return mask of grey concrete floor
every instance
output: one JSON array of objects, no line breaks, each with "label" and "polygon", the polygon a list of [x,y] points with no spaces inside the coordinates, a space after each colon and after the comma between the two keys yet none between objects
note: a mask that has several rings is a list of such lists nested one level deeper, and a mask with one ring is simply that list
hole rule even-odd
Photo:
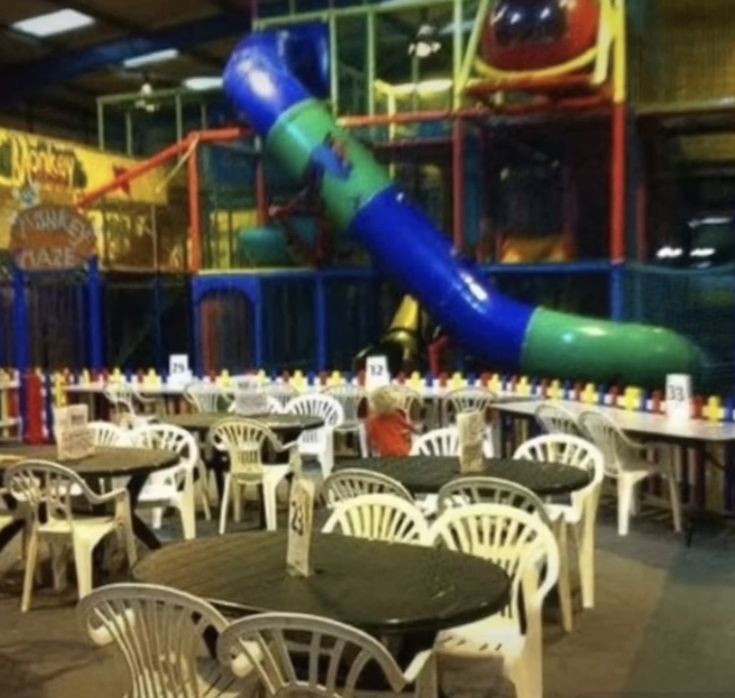
[{"label": "grey concrete floor", "polygon": [[[662,696],[669,698],[735,696],[735,537],[719,529],[702,531],[690,549],[672,532],[667,519],[645,513],[632,524],[631,534],[623,540],[614,531],[613,508],[607,503],[601,513],[598,538],[597,575],[597,604],[595,610],[576,609],[574,632],[566,636],[558,626],[553,602],[548,604],[545,634],[545,695],[549,698],[596,698]],[[0,698],[116,698],[124,694],[125,674],[110,652],[91,646],[76,623],[74,587],[60,596],[46,587],[35,591],[32,611],[24,615],[19,612],[20,576],[12,573],[0,581]],[[214,535],[213,524],[200,524],[199,535]],[[166,535],[177,536],[176,524],[167,522]]]}]

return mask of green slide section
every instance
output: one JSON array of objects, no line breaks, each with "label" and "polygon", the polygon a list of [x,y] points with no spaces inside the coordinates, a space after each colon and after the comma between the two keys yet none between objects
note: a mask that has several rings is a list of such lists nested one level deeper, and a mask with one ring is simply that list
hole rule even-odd
[{"label": "green slide section", "polygon": [[318,101],[308,100],[297,105],[284,113],[268,134],[266,144],[268,150],[295,180],[299,181],[308,176],[310,163],[316,160],[322,167],[319,189],[333,220],[341,230],[347,229],[357,211],[373,196],[391,184],[385,169],[376,162],[370,152],[349,134],[335,124],[333,116]]},{"label": "green slide section", "polygon": [[[531,319],[522,354],[522,371],[534,375],[561,376],[579,376],[580,365],[584,367],[584,373],[591,377],[606,376],[621,384],[662,385],[668,372],[692,373],[696,369],[698,362],[697,352],[693,344],[675,332],[662,328],[630,323],[618,323],[550,310],[540,307],[535,310]],[[611,366],[620,368],[617,376],[611,374]]]}]

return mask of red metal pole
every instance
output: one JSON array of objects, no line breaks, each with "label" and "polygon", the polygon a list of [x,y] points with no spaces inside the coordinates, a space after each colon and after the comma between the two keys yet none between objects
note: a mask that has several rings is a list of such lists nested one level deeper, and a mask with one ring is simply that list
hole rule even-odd
[{"label": "red metal pole", "polygon": [[464,244],[464,211],[465,207],[464,192],[464,137],[465,133],[464,122],[458,118],[453,125],[452,162],[453,206],[453,244],[456,251],[462,253]]},{"label": "red metal pole", "polygon": [[188,139],[197,138],[200,142],[204,143],[220,141],[229,141],[242,139],[252,135],[252,131],[247,128],[231,127],[228,128],[193,131],[188,134]]},{"label": "red metal pole", "polygon": [[462,110],[441,110],[418,112],[408,112],[390,115],[354,116],[341,117],[338,121],[341,126],[348,128],[356,128],[374,125],[383,125],[453,120],[458,118],[483,116],[489,113],[487,108],[471,108]]},{"label": "red metal pole", "polygon": [[269,219],[267,197],[266,181],[262,155],[258,162],[256,170],[256,190],[257,212],[257,222],[258,226],[263,226],[267,225]]},{"label": "red metal pole", "polygon": [[129,169],[106,184],[85,194],[77,203],[78,208],[86,208],[94,202],[107,194],[120,188],[132,180],[161,165],[185,151],[190,145],[189,137],[166,148],[147,160],[136,166]]},{"label": "red metal pole", "polygon": [[625,255],[626,180],[626,106],[623,102],[613,104],[612,121],[611,172],[611,216],[610,231],[611,261],[615,263],[624,261]]},{"label": "red metal pole", "polygon": [[189,229],[190,251],[190,261],[189,266],[191,272],[196,273],[200,271],[201,267],[201,215],[200,192],[199,170],[198,163],[198,144],[196,144],[190,153],[188,163],[189,213],[190,222]]}]

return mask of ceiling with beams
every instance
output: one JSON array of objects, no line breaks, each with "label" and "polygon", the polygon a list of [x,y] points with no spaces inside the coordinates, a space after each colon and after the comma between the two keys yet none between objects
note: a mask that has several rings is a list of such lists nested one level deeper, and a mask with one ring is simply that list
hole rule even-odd
[{"label": "ceiling with beams", "polygon": [[[3,0],[0,4],[0,124],[60,135],[77,130],[96,130],[96,96],[138,91],[146,78],[157,89],[177,87],[189,76],[218,76],[233,47],[249,26],[250,0],[73,0]],[[15,22],[62,9],[72,9],[94,18],[94,23],[76,30],[40,39],[11,27]],[[169,46],[179,50],[177,58],[143,67],[125,69],[122,60]]]}]

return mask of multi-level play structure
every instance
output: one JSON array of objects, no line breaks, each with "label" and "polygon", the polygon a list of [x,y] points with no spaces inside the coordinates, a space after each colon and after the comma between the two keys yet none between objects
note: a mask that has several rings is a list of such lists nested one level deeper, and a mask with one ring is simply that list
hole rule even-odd
[{"label": "multi-level play structure", "polygon": [[[253,3],[253,27],[226,67],[224,92],[167,91],[102,98],[99,103],[100,147],[145,159],[119,168],[107,183],[81,191],[74,202],[99,228],[98,260],[70,278],[11,272],[4,316],[14,331],[3,362],[21,367],[164,369],[169,353],[188,352],[197,371],[352,370],[367,347],[388,354],[395,366],[412,369],[500,371],[552,379],[660,387],[665,373],[683,371],[729,377],[733,355],[719,336],[677,316],[676,290],[701,282],[689,273],[639,267],[651,258],[650,210],[637,147],[642,129],[629,101],[628,74],[631,58],[627,31],[653,19],[627,16],[623,0],[581,0],[572,4],[540,0],[403,0],[399,2]],[[61,290],[57,317],[79,328],[56,342],[33,310],[50,287]],[[709,296],[686,296],[688,317],[714,317]],[[155,183],[139,185],[154,173]]]}]

